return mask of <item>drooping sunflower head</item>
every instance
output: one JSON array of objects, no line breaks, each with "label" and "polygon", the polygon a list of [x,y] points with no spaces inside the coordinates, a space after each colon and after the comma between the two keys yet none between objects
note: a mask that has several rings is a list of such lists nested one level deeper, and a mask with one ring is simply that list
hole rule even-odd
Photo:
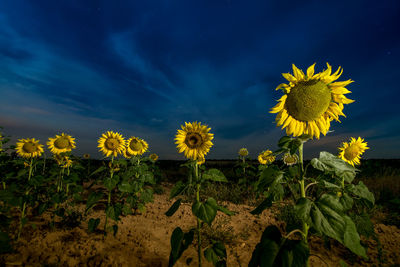
[{"label": "drooping sunflower head", "polygon": [[128,152],[127,149],[124,149],[122,155],[123,153],[123,155],[126,159],[130,159],[133,155]]},{"label": "drooping sunflower head", "polygon": [[272,155],[273,152],[271,150],[267,150],[262,152],[261,152],[258,157],[258,159],[259,163],[264,165],[266,164],[270,164],[275,161],[275,156]]},{"label": "drooping sunflower head", "polygon": [[189,123],[185,122],[185,126],[181,125],[181,129],[178,129],[175,139],[175,144],[177,144],[177,148],[180,153],[184,153],[185,157],[191,159],[196,160],[200,158],[204,158],[209,151],[213,144],[211,141],[214,135],[208,132],[212,129],[207,127],[207,125],[203,125],[199,122],[193,122]]},{"label": "drooping sunflower head", "polygon": [[39,144],[39,140],[35,140],[35,138],[29,138],[25,139],[19,139],[17,143],[16,144],[16,151],[21,157],[28,158],[40,157],[43,152],[44,152],[43,147],[43,145]]},{"label": "drooping sunflower head", "polygon": [[327,63],[327,69],[320,73],[314,74],[315,63],[307,69],[307,73],[305,74],[293,64],[293,75],[289,73],[282,73],[283,77],[289,81],[289,84],[282,83],[275,90],[282,89],[285,93],[278,101],[279,103],[271,109],[270,113],[278,113],[276,119],[277,126],[281,126],[286,129],[287,135],[299,136],[303,134],[307,134],[312,138],[315,136],[318,140],[322,132],[325,136],[330,127],[330,122],[333,120],[339,121],[339,116],[345,116],[343,112],[344,104],[348,104],[355,101],[347,98],[344,94],[352,93],[344,87],[353,82],[352,80],[337,82],[333,82],[340,77],[343,71],[340,66],[333,74],[331,66]]},{"label": "drooping sunflower head", "polygon": [[90,159],[90,154],[87,153],[83,155],[83,158],[86,159]]},{"label": "drooping sunflower head", "polygon": [[154,154],[150,154],[149,158],[154,161],[157,161],[159,157],[158,156],[157,154],[153,153]]},{"label": "drooping sunflower head", "polygon": [[238,153],[240,155],[238,156],[245,157],[249,154],[249,153],[247,149],[245,148],[241,148]]},{"label": "drooping sunflower head", "polygon": [[205,158],[203,157],[201,157],[197,159],[197,164],[200,165],[204,164],[205,162]]},{"label": "drooping sunflower head", "polygon": [[125,149],[125,141],[121,134],[110,131],[106,131],[108,132],[102,134],[102,135],[98,140],[98,145],[99,151],[103,152],[105,156],[113,156],[117,158],[118,154],[122,154]]},{"label": "drooping sunflower head", "polygon": [[49,139],[47,143],[49,150],[54,154],[59,154],[65,152],[69,152],[73,149],[76,148],[75,143],[75,138],[73,138],[69,135],[62,133],[61,135],[57,135],[54,137]]},{"label": "drooping sunflower head", "polygon": [[72,166],[73,161],[67,156],[64,158],[64,164],[60,167],[64,168],[68,168]]},{"label": "drooping sunflower head", "polygon": [[369,147],[367,147],[367,142],[363,142],[365,140],[360,137],[359,136],[356,140],[354,137],[351,137],[350,142],[343,142],[342,147],[339,147],[339,153],[338,157],[345,161],[351,165],[353,166],[355,165],[359,165],[361,156]]},{"label": "drooping sunflower head", "polygon": [[299,159],[297,155],[295,154],[286,153],[283,158],[283,162],[287,165],[289,166],[293,165],[297,163]]},{"label": "drooping sunflower head", "polygon": [[141,155],[147,151],[148,147],[148,143],[142,139],[136,137],[132,137],[127,141],[126,146],[127,153],[131,154],[132,155]]}]

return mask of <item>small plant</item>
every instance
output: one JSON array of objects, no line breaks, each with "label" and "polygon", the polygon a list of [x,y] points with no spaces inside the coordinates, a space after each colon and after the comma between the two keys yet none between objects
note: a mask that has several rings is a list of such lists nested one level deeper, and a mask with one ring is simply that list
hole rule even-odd
[{"label": "small plant", "polygon": [[[200,123],[195,122],[193,123],[186,123],[178,132],[175,139],[179,152],[184,152],[185,156],[190,160],[185,165],[189,167],[190,172],[187,182],[179,181],[170,192],[170,199],[178,196],[182,194],[186,191],[192,192],[191,189],[195,188],[195,198],[193,198],[192,211],[193,215],[197,218],[197,227],[184,233],[180,227],[175,228],[171,236],[171,250],[169,260],[169,266],[173,266],[177,261],[185,250],[192,244],[195,232],[197,236],[198,265],[202,267],[202,226],[205,221],[210,227],[218,211],[231,215],[232,213],[225,208],[218,205],[215,199],[210,197],[206,200],[201,200],[200,193],[201,186],[208,181],[223,182],[227,181],[223,173],[216,169],[207,170],[198,167],[205,162],[205,156],[209,151],[212,144],[213,134],[209,133],[210,128]],[[226,265],[226,258],[227,256],[225,247],[223,243],[218,241],[212,241],[204,251],[205,258],[216,266],[222,266]],[[179,209],[182,199],[178,198],[166,213],[167,216],[171,216]]]}]

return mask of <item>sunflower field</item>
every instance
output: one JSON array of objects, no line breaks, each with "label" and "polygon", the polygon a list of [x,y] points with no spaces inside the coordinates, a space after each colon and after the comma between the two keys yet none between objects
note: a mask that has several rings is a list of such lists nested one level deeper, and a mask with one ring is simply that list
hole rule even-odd
[{"label": "sunflower field", "polygon": [[[98,150],[105,156],[100,160],[94,159],[88,154],[78,157],[73,154],[80,141],[67,133],[60,133],[48,138],[45,143],[32,137],[18,140],[15,145],[9,142],[9,137],[0,134],[0,264],[12,266],[26,265],[39,266],[308,266],[330,266],[400,264],[400,260],[395,251],[398,247],[390,248],[391,238],[400,238],[400,229],[377,225],[373,216],[379,212],[374,194],[358,176],[362,167],[361,155],[370,147],[362,137],[349,137],[348,141],[338,145],[338,154],[320,151],[319,158],[304,160],[304,151],[311,140],[316,143],[330,132],[331,124],[340,122],[340,116],[345,117],[344,107],[355,101],[346,97],[350,92],[346,87],[354,81],[337,81],[344,70],[340,67],[334,72],[329,64],[321,73],[315,73],[313,64],[304,72],[293,65],[293,73],[282,73],[287,82],[275,88],[282,91],[282,96],[269,113],[276,113],[275,122],[286,134],[277,141],[278,150],[272,151],[272,144],[260,144],[260,151],[256,160],[250,159],[247,147],[238,148],[237,160],[224,163],[205,159],[213,146],[214,134],[209,126],[199,122],[185,122],[177,131],[174,139],[178,153],[182,153],[187,160],[183,162],[160,160],[158,155],[150,152],[150,145],[143,139],[133,136],[126,138],[118,132],[107,131],[98,138]],[[379,233],[388,233],[390,240],[380,237]],[[394,207],[399,204],[393,196]]]}]

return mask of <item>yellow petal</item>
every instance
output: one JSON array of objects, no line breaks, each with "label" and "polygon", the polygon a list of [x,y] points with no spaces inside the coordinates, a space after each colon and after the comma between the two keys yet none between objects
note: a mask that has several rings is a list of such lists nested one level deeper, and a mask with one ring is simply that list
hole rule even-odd
[{"label": "yellow petal", "polygon": [[297,80],[304,80],[304,75],[303,71],[299,69],[293,64],[292,65],[294,75]]},{"label": "yellow petal", "polygon": [[308,79],[312,78],[314,74],[314,70],[316,62],[315,64],[314,62],[314,64],[309,67],[308,66],[307,73],[307,77]]}]

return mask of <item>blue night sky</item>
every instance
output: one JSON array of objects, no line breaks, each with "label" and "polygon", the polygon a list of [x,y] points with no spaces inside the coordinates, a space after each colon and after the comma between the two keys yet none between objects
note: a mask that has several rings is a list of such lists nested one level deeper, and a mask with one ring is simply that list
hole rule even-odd
[{"label": "blue night sky", "polygon": [[77,147],[75,154],[91,153],[95,157],[102,156],[97,150],[97,138],[106,130],[118,131],[126,137],[137,136],[148,141],[151,151],[160,155],[160,159],[183,159],[183,155],[177,152],[173,141],[177,128],[186,121],[199,121],[209,125],[215,135],[213,147],[207,158],[235,158],[240,147],[247,147],[252,158],[265,149],[276,149],[277,140],[285,133],[274,125],[275,114],[267,113],[283,93],[274,90],[276,86],[286,81],[280,73],[292,72],[291,63],[304,70],[315,61],[317,73],[326,68],[326,62],[330,63],[335,71],[341,65],[345,71],[338,81],[350,79],[356,81],[347,87],[353,93],[346,96],[357,101],[345,106],[342,123],[332,122],[331,132],[325,137],[307,143],[305,147],[306,158],[315,157],[322,149],[336,154],[336,147],[353,136],[365,138],[371,149],[366,151],[365,158],[400,158],[400,113],[399,109],[400,41],[400,1],[292,1],[288,0],[266,1],[240,1],[236,0],[184,1],[165,0],[151,1],[85,1],[81,0],[55,1],[28,1],[0,1],[0,125],[4,127],[4,133],[12,135],[12,142],[19,138],[38,138],[44,144],[48,137],[64,132],[76,137]]}]

